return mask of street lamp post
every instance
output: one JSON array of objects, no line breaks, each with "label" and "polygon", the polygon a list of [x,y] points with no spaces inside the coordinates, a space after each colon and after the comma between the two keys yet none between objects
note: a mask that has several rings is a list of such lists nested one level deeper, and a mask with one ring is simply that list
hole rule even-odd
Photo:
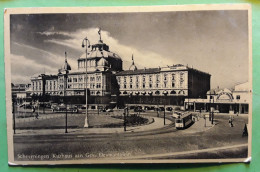
[{"label": "street lamp post", "polygon": [[131,100],[133,92],[132,94],[132,91],[129,95],[129,101],[128,101],[130,105],[129,108],[127,105],[127,116],[129,116],[129,113],[128,115],[129,111],[128,110],[130,109],[132,101]]},{"label": "street lamp post", "polygon": [[[211,122],[212,125],[214,121],[214,111],[210,112],[212,113]],[[213,101],[213,104],[215,110],[214,101],[214,97],[212,97]]]},{"label": "street lamp post", "polygon": [[[66,98],[67,94],[67,84],[68,74],[68,70],[66,64],[65,65],[65,69],[64,67],[65,72],[64,79],[64,96],[65,110],[65,133],[68,133],[67,127],[68,129],[67,122],[67,96]],[[67,54],[65,51],[65,63],[67,59]]]},{"label": "street lamp post", "polygon": [[165,115],[166,111],[166,107],[165,109],[166,104],[166,100],[167,92],[166,91],[164,92],[163,93],[165,97],[164,106],[164,125],[166,125],[166,118],[165,120],[166,113]]},{"label": "street lamp post", "polygon": [[84,127],[88,128],[89,127],[88,122],[88,103],[87,88],[88,90],[87,83],[88,83],[87,78],[87,57],[88,53],[87,52],[88,48],[90,48],[90,42],[88,38],[86,37],[85,37],[82,42],[82,48],[86,47],[86,60],[85,64],[86,70],[86,77],[85,75],[86,79],[86,114],[85,123]]},{"label": "street lamp post", "polygon": [[213,106],[214,104],[214,97],[211,96],[215,94],[211,94],[211,91],[210,93],[209,106],[209,122],[210,120],[212,125],[214,121],[214,112],[212,111],[211,113],[211,99],[213,99]]},{"label": "street lamp post", "polygon": [[124,131],[126,131],[126,113],[128,113],[128,108],[126,106],[124,109],[124,114],[123,112],[124,118]]},{"label": "street lamp post", "polygon": [[98,90],[97,95],[96,99],[97,98],[96,100],[97,102],[97,111],[99,116],[99,96],[100,92]]},{"label": "street lamp post", "polygon": [[12,109],[13,113],[13,133],[16,134],[16,130],[15,121],[15,101],[14,103],[15,99],[14,97],[12,100],[12,105],[13,105]]},{"label": "street lamp post", "polygon": [[211,93],[210,91],[209,104],[209,121],[211,121]]}]

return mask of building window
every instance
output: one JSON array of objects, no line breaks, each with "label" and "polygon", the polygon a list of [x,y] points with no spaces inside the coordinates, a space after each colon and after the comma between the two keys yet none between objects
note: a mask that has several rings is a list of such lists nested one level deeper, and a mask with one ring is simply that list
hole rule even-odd
[{"label": "building window", "polygon": [[73,78],[73,82],[77,82],[77,78]]},{"label": "building window", "polygon": [[95,81],[95,77],[90,77],[90,82]]},{"label": "building window", "polygon": [[164,81],[167,81],[167,74],[164,74]]},{"label": "building window", "polygon": [[136,82],[139,82],[139,76],[136,76]]},{"label": "building window", "polygon": [[143,84],[143,88],[145,88],[145,84]]},{"label": "building window", "polygon": [[130,82],[132,82],[132,76],[130,76]]},{"label": "building window", "polygon": [[149,75],[149,81],[152,82],[152,75]]},{"label": "building window", "polygon": [[97,83],[96,88],[101,88],[101,83]]},{"label": "building window", "polygon": [[124,82],[126,82],[126,76],[124,76]]},{"label": "building window", "polygon": [[185,80],[183,79],[184,77],[184,73],[180,73],[180,81],[181,81]]},{"label": "building window", "polygon": [[180,87],[183,87],[183,80],[181,80],[180,83]]},{"label": "building window", "polygon": [[143,75],[143,82],[145,82],[145,75]]},{"label": "building window", "polygon": [[101,76],[97,76],[97,82],[101,81]]},{"label": "building window", "polygon": [[152,84],[150,82],[149,87],[150,88],[152,88]]},{"label": "building window", "polygon": [[69,77],[68,80],[68,82],[72,82],[72,78]]},{"label": "building window", "polygon": [[164,86],[166,89],[167,86],[167,82],[164,82]]},{"label": "building window", "polygon": [[132,84],[130,84],[130,88],[132,88]]},{"label": "building window", "polygon": [[95,84],[93,83],[92,83],[89,85],[91,86],[89,87],[94,89],[95,88]]},{"label": "building window", "polygon": [[72,85],[70,84],[69,83],[67,87],[69,88],[72,88]]},{"label": "building window", "polygon": [[137,82],[136,84],[136,88],[139,88],[139,84]]},{"label": "building window", "polygon": [[39,82],[39,90],[41,90],[41,82]]},{"label": "building window", "polygon": [[82,82],[83,79],[81,75],[79,78],[79,82]]},{"label": "building window", "polygon": [[124,84],[124,88],[126,89],[126,84]]},{"label": "building window", "polygon": [[120,85],[121,79],[121,77],[117,77],[118,85]]},{"label": "building window", "polygon": [[52,82],[50,80],[50,90],[52,90]]},{"label": "building window", "polygon": [[236,98],[238,100],[240,100],[240,95],[237,95]]},{"label": "building window", "polygon": [[175,83],[173,81],[172,83],[172,88],[176,87],[175,86]]},{"label": "building window", "polygon": [[157,74],[156,77],[156,82],[160,82],[160,75]]},{"label": "building window", "polygon": [[175,74],[172,74],[172,81],[176,80],[175,79]]}]

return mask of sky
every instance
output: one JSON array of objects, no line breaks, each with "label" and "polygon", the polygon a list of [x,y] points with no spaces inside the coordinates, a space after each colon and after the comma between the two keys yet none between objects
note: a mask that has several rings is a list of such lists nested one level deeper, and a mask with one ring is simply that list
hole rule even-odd
[{"label": "sky", "polygon": [[10,21],[11,72],[12,82],[16,84],[21,83],[30,83],[30,77],[41,73],[52,74],[57,74],[58,70],[64,63],[64,52],[66,51],[68,55],[68,61],[74,71],[77,69],[77,59],[86,51],[81,46],[83,39],[87,36],[91,44],[95,44],[99,39],[98,31],[101,27],[101,34],[103,42],[109,45],[111,51],[119,55],[123,61],[123,69],[127,70],[131,63],[132,53],[138,68],[145,68],[162,67],[175,64],[183,64],[211,74],[211,88],[231,88],[238,84],[243,83],[248,81],[249,62],[248,57],[248,24],[247,11],[235,10],[236,11],[224,10],[220,11],[193,11],[171,12],[121,13],[104,13],[74,14],[49,14],[11,15]]}]

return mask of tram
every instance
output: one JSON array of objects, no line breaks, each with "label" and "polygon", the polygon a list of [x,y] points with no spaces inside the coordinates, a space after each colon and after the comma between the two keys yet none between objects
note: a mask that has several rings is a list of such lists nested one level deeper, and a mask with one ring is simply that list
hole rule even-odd
[{"label": "tram", "polygon": [[193,120],[192,119],[192,113],[188,112],[180,111],[175,111],[173,116],[177,117],[175,119],[175,125],[176,129],[184,129],[192,124]]}]

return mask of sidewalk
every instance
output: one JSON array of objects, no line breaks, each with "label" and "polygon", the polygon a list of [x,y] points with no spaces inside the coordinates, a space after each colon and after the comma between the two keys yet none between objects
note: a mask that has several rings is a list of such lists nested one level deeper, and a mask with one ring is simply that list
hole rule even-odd
[{"label": "sidewalk", "polygon": [[[48,129],[28,130],[16,130],[16,135],[41,135],[60,134],[65,134],[63,135],[72,134],[87,134],[85,133],[92,134],[99,134],[118,133],[125,133],[124,128],[122,127],[120,128],[88,128],[72,129],[68,129],[68,133],[65,133],[65,128],[63,129]],[[165,120],[167,125],[164,125],[164,120],[163,118],[151,117],[153,118],[145,116],[147,117],[145,118],[150,118],[154,120],[152,123],[145,125],[138,126],[132,127],[126,127],[126,132],[140,132],[152,130],[162,128],[167,126],[173,122],[167,119]]]}]

